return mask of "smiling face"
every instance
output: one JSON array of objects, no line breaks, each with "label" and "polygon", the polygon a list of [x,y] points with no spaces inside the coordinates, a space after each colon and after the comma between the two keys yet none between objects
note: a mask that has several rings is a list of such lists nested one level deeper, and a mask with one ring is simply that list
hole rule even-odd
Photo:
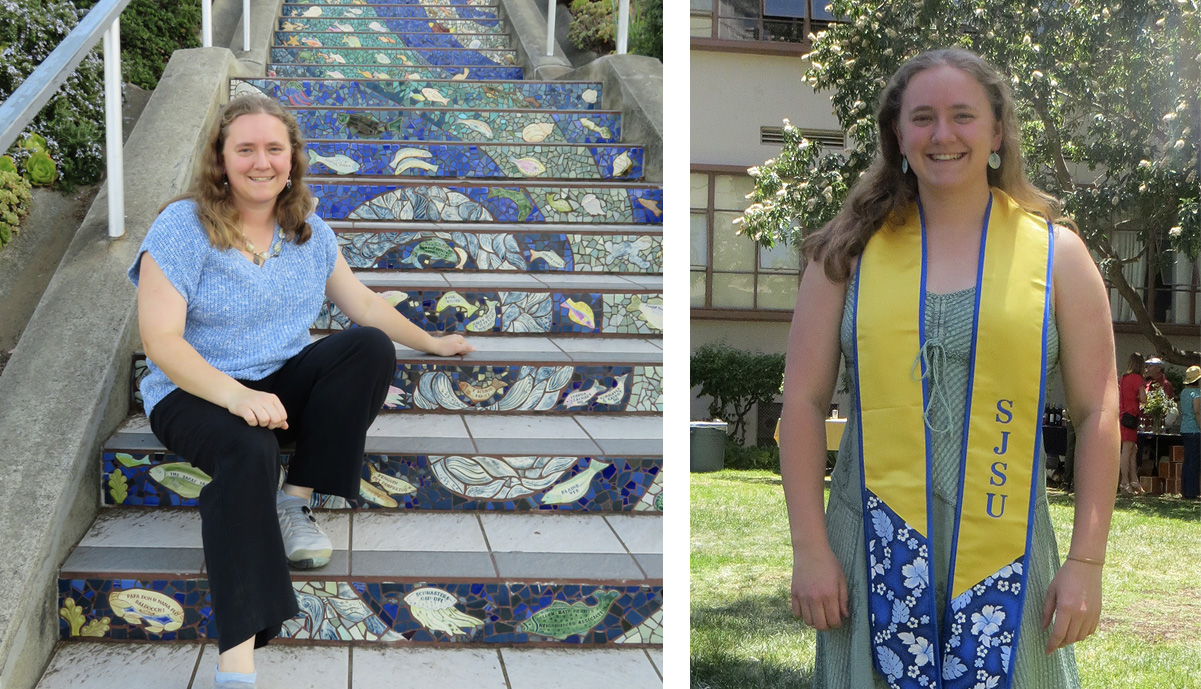
[{"label": "smiling face", "polygon": [[984,88],[971,75],[955,67],[940,65],[915,74],[905,88],[901,101],[900,115],[894,127],[901,153],[907,157],[911,171],[916,175],[921,193],[970,190],[978,188],[987,189],[987,160],[991,152],[1000,148],[1002,138],[1000,124],[995,117]]},{"label": "smiling face", "polygon": [[276,197],[282,192],[289,177],[292,165],[292,149],[285,124],[274,116],[264,113],[240,115],[230,123],[222,151],[222,163],[235,204],[241,208],[250,209],[275,203]]}]

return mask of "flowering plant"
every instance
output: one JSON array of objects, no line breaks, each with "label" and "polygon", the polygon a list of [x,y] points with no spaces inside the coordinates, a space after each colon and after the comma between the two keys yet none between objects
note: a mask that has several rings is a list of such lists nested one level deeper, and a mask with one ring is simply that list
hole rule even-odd
[{"label": "flowering plant", "polygon": [[1160,385],[1154,384],[1148,392],[1146,403],[1142,405],[1143,412],[1157,421],[1161,421],[1169,414],[1175,414],[1178,412],[1176,403],[1173,399],[1169,397]]}]

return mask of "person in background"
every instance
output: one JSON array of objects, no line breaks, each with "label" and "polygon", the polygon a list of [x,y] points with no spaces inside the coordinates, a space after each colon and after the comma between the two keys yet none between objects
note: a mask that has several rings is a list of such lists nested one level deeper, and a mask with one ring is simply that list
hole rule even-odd
[{"label": "person in background", "polygon": [[1137,444],[1142,405],[1146,402],[1146,391],[1144,377],[1144,356],[1138,352],[1132,352],[1128,358],[1128,362],[1125,372],[1119,380],[1119,415],[1121,430],[1121,440],[1119,486],[1120,492],[1126,495],[1144,493],[1138,478]]},{"label": "person in background", "polygon": [[1198,423],[1201,418],[1201,390],[1198,385],[1201,380],[1201,366],[1194,365],[1187,368],[1183,379],[1184,387],[1181,393],[1179,406],[1181,414],[1180,430],[1182,435],[1184,447],[1184,461],[1182,472],[1181,494],[1183,499],[1192,500],[1201,499],[1201,428]]},{"label": "person in background", "polygon": [[1158,385],[1170,400],[1175,397],[1174,389],[1171,383],[1166,377],[1163,370],[1164,361],[1157,357],[1153,357],[1146,360],[1145,365],[1144,376],[1146,380],[1145,389],[1147,392],[1151,392],[1152,387]]}]

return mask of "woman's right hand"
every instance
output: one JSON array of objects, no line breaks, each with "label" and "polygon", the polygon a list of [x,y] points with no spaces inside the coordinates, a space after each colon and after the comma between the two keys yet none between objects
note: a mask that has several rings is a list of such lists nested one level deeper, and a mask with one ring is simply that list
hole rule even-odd
[{"label": "woman's right hand", "polygon": [[792,611],[794,615],[802,618],[804,622],[820,632],[841,627],[842,620],[849,617],[846,577],[840,564],[829,547],[825,546],[804,553],[795,551],[791,594]]},{"label": "woman's right hand", "polygon": [[259,426],[271,429],[288,429],[287,412],[277,396],[271,393],[256,390],[240,385],[238,389],[234,392],[226,403],[226,407],[229,412],[244,419],[251,426]]}]

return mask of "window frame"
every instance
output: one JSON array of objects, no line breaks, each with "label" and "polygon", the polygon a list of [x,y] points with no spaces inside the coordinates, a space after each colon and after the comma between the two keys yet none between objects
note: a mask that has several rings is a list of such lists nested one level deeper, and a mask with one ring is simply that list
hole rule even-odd
[{"label": "window frame", "polygon": [[[732,17],[719,14],[722,0],[713,0],[711,7],[708,11],[690,9],[690,17],[707,17],[710,21],[710,34],[706,36],[690,36],[690,45],[694,49],[728,52],[739,52],[769,54],[805,54],[811,50],[810,34],[823,29],[832,22],[824,20],[812,20],[813,8],[816,3],[823,3],[827,0],[805,0],[805,17],[793,19],[801,26],[803,38],[798,41],[728,38],[718,37],[721,19],[753,19],[749,17]],[[765,13],[765,0],[757,0],[758,9],[757,26],[760,37],[765,33],[765,23],[769,21],[787,21],[788,18],[768,17]]]}]

